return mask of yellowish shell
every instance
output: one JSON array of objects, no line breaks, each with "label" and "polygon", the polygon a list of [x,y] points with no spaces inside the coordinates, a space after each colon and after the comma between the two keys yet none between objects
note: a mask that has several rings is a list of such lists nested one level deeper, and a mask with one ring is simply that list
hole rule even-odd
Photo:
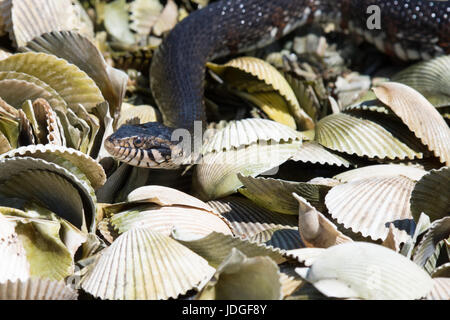
[{"label": "yellowish shell", "polygon": [[23,281],[8,281],[4,283],[0,283],[0,300],[77,300],[78,294],[73,289],[67,286],[62,282],[52,281],[48,279],[32,278]]},{"label": "yellowish shell", "polygon": [[446,165],[450,165],[450,144],[447,142],[450,141],[450,129],[443,118],[432,104],[424,97],[420,93],[408,86],[398,83],[390,82],[392,83],[384,83],[374,89],[375,95],[385,104],[389,106],[392,110],[425,145]]},{"label": "yellowish shell", "polygon": [[123,234],[109,247],[102,252],[81,282],[81,287],[87,292],[102,299],[121,300],[149,300],[175,298],[191,289],[197,288],[214,274],[214,269],[208,265],[207,261],[169,237],[160,234],[143,228],[135,228]]}]

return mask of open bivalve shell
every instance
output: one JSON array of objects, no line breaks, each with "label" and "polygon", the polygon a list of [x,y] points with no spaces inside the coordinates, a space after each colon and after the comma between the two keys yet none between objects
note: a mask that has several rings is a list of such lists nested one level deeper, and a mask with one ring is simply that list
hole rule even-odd
[{"label": "open bivalve shell", "polygon": [[81,170],[85,174],[93,188],[96,189],[100,188],[106,181],[106,175],[101,165],[96,161],[84,153],[74,149],[55,145],[48,144],[46,145],[33,145],[22,147],[15,149],[10,152],[1,155],[0,159],[18,157],[26,157],[39,158],[51,162],[57,162],[57,158],[62,158],[71,162]]},{"label": "open bivalve shell", "polygon": [[411,212],[415,220],[418,221],[421,213],[424,212],[429,216],[432,221],[442,218],[450,214],[450,167],[443,167],[438,170],[432,170],[425,175],[417,182],[411,195]]},{"label": "open bivalve shell", "polygon": [[[65,218],[74,225],[79,228],[88,228],[95,230],[96,199],[94,190],[88,182],[80,179],[65,168],[54,163],[51,163],[41,159],[36,159],[28,157],[16,157],[14,158],[0,159],[0,181],[2,192],[9,197],[27,199],[37,201],[45,204]],[[59,188],[55,187],[55,183]]]},{"label": "open bivalve shell", "polygon": [[66,285],[62,282],[54,281],[47,279],[31,278],[24,281],[8,281],[4,283],[0,283],[0,300],[77,300],[78,294],[74,290]]},{"label": "open bivalve shell", "polygon": [[398,83],[391,82],[384,83],[374,89],[377,98],[392,109],[392,110],[408,127],[428,148],[437,157],[448,166],[450,165],[450,144],[447,142],[450,141],[450,129],[443,118],[432,104],[418,92],[409,86]]},{"label": "open bivalve shell", "polygon": [[207,261],[173,239],[146,228],[134,228],[120,236],[111,246],[102,251],[94,264],[83,278],[80,286],[87,292],[102,299],[121,300],[149,300],[175,298],[191,289],[197,289],[214,274],[215,269],[209,266]]},{"label": "open bivalve shell", "polygon": [[20,280],[24,280],[28,278],[30,274],[30,267],[26,256],[26,252],[23,246],[17,236],[14,222],[7,220],[0,212],[0,283],[3,283],[9,280],[13,281]]},{"label": "open bivalve shell", "polygon": [[392,250],[370,243],[354,242],[334,246],[329,248],[316,258],[310,268],[300,268],[296,271],[306,280],[311,283],[321,292],[329,297],[346,298],[379,299],[418,299],[423,298],[429,293],[433,286],[433,280],[425,271],[408,259]]},{"label": "open bivalve shell", "polygon": [[267,230],[282,229],[292,229],[297,227],[297,220],[296,216],[279,214],[258,206],[251,201],[241,197],[232,196],[214,201],[209,201],[208,205],[215,209],[216,211],[230,223],[233,228],[234,234],[245,239],[249,239],[258,234]]},{"label": "open bivalve shell", "polygon": [[112,241],[115,235],[123,233],[135,227],[147,227],[166,236],[170,236],[174,228],[180,229],[198,236],[205,236],[214,231],[226,234],[232,234],[232,228],[228,221],[218,214],[210,207],[205,203],[189,195],[178,190],[161,186],[145,186],[135,190],[129,194],[127,198],[128,202],[102,206],[105,218],[102,221],[99,227],[100,231],[108,241]]},{"label": "open bivalve shell", "polygon": [[383,240],[387,237],[389,230],[389,224],[393,223],[396,229],[397,237],[399,241],[404,242],[412,236],[415,228],[415,224],[410,211],[409,201],[414,185],[414,181],[403,176],[389,176],[387,177],[377,177],[358,179],[337,186],[331,189],[326,196],[325,202],[331,216],[335,220],[346,228],[350,228],[354,233],[360,233],[365,237],[369,237],[375,240]]}]

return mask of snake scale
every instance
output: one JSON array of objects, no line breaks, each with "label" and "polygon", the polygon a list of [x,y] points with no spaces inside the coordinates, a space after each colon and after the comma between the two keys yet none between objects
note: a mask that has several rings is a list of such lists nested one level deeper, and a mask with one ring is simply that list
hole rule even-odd
[{"label": "snake scale", "polygon": [[[171,139],[174,129],[181,127],[193,133],[194,121],[206,121],[203,101],[205,66],[206,62],[221,57],[265,46],[305,24],[329,21],[337,23],[342,29],[361,35],[381,51],[404,60],[425,60],[437,55],[450,54],[450,3],[445,1],[402,0],[225,0],[214,2],[200,10],[195,11],[179,23],[165,38],[153,57],[150,75],[152,92],[163,117],[164,124],[153,122],[140,125],[124,125],[105,141],[105,147],[115,158],[134,166],[169,169],[177,167],[175,159],[183,156],[177,142]],[[367,23],[369,16],[367,9],[375,4],[380,10],[380,28],[369,29]]]}]

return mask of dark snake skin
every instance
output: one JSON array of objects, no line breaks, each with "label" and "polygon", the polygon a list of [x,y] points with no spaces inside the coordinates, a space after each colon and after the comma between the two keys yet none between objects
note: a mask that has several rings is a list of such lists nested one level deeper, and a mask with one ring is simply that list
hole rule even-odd
[{"label": "dark snake skin", "polygon": [[[205,63],[215,58],[264,46],[280,38],[300,26],[315,21],[333,21],[353,33],[358,33],[385,53],[406,60],[428,59],[437,55],[450,54],[450,6],[448,1],[399,0],[394,1],[372,0],[226,0],[213,3],[201,10],[194,12],[176,26],[164,40],[154,56],[151,67],[151,88],[155,99],[163,115],[164,126],[171,128],[184,128],[192,132],[195,120],[205,121],[203,102]],[[114,155],[113,146],[122,143],[122,148],[130,148],[135,158],[140,157],[139,163],[129,158],[124,160],[134,165],[164,167],[171,160],[168,133],[172,129],[164,130],[158,135],[160,125],[150,123],[139,127],[129,126],[120,129],[108,141],[107,149]],[[370,5],[377,5],[381,10],[381,29],[368,30],[367,21],[370,15],[366,11]],[[155,162],[150,151],[155,148],[155,142],[148,143],[148,139],[154,139],[155,133],[157,138],[165,141],[165,147],[158,149],[163,158]],[[142,150],[133,152],[133,147]]]}]

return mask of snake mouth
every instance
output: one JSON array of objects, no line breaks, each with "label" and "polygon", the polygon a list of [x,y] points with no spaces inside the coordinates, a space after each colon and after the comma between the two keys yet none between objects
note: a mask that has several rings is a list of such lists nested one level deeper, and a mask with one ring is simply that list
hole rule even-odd
[{"label": "snake mouth", "polygon": [[107,138],[104,143],[105,148],[115,159],[133,166],[139,167],[159,169],[175,169],[180,167],[178,160],[182,153],[177,144],[171,141],[169,137],[151,134],[145,131],[141,131],[146,127],[142,126],[122,126],[118,131]]}]

